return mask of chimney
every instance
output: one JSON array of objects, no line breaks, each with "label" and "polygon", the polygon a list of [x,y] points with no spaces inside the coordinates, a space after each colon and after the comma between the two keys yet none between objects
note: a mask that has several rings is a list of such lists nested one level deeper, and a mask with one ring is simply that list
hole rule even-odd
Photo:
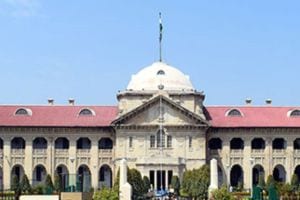
[{"label": "chimney", "polygon": [[54,105],[54,99],[50,98],[48,100],[48,105]]},{"label": "chimney", "polygon": [[271,105],[272,104],[272,100],[270,99],[266,99],[265,102],[267,105]]},{"label": "chimney", "polygon": [[245,100],[246,105],[250,105],[252,103],[252,99],[248,98]]},{"label": "chimney", "polygon": [[69,101],[69,105],[74,106],[75,104],[75,100],[73,98],[69,98],[68,103]]}]

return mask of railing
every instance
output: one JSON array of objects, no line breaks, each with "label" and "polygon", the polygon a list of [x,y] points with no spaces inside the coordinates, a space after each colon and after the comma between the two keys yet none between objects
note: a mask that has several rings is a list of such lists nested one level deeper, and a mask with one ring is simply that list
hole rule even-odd
[{"label": "railing", "polygon": [[113,149],[99,149],[99,157],[104,157],[102,156],[106,157],[104,156],[108,157],[112,157],[113,151]]},{"label": "railing", "polygon": [[256,154],[263,154],[265,150],[266,149],[253,149],[252,148],[251,153]]},{"label": "railing", "polygon": [[69,153],[69,149],[55,149],[55,155],[60,156],[67,156]]},{"label": "railing", "polygon": [[286,151],[286,149],[273,149],[273,154],[284,154]]},{"label": "railing", "polygon": [[242,149],[231,149],[230,152],[232,154],[242,154],[244,150]]},{"label": "railing", "polygon": [[11,154],[14,155],[24,155],[25,153],[25,149],[11,149]]},{"label": "railing", "polygon": [[209,151],[210,155],[220,155],[222,150],[220,149],[210,149]]},{"label": "railing", "polygon": [[47,153],[47,149],[33,149],[33,154],[36,155],[46,155]]},{"label": "railing", "polygon": [[90,154],[90,149],[77,149],[77,155],[80,156],[86,156]]}]

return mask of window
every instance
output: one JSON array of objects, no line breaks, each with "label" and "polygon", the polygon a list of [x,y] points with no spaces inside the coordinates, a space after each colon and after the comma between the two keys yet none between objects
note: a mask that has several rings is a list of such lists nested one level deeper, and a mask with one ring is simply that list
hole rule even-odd
[{"label": "window", "polygon": [[156,136],[152,135],[150,137],[150,148],[155,148],[155,137]]},{"label": "window", "polygon": [[189,136],[188,140],[188,144],[189,148],[192,148],[192,136]]},{"label": "window", "polygon": [[15,115],[32,115],[31,110],[23,108],[19,108],[15,113]]},{"label": "window", "polygon": [[163,70],[159,70],[157,73],[157,75],[165,75],[165,72]]},{"label": "window", "polygon": [[168,135],[167,138],[167,147],[170,148],[172,147],[172,136]]},{"label": "window", "polygon": [[231,116],[233,117],[238,116],[236,117],[242,116],[241,112],[240,111],[236,109],[233,109],[228,111],[226,116]]},{"label": "window", "polygon": [[164,131],[158,131],[157,134],[157,147],[165,147],[165,135]]},{"label": "window", "polygon": [[219,138],[213,138],[209,140],[208,143],[208,147],[211,151],[212,150],[222,149],[222,140]]},{"label": "window", "polygon": [[133,146],[133,137],[131,135],[129,138],[129,148],[132,148]]},{"label": "window", "polygon": [[90,109],[86,108],[83,109],[79,112],[79,116],[91,116],[95,115],[94,111]]},{"label": "window", "polygon": [[113,143],[111,139],[109,138],[101,138],[98,142],[98,148],[101,149],[112,149],[113,147]]},{"label": "window", "polygon": [[233,138],[230,142],[230,149],[239,150],[237,149],[241,150],[244,149],[244,141],[240,138]]},{"label": "window", "polygon": [[300,110],[294,110],[290,113],[290,117],[300,117]]}]

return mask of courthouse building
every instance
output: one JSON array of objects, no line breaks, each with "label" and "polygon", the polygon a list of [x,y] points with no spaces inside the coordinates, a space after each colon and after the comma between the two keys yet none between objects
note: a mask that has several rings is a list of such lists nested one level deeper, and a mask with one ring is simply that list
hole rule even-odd
[{"label": "courthouse building", "polygon": [[205,95],[194,87],[188,76],[177,69],[162,62],[156,62],[144,68],[132,77],[126,89],[117,94],[118,105],[113,106],[77,105],[71,98],[66,105],[57,105],[51,98],[46,105],[0,105],[0,184],[2,188],[9,189],[14,176],[21,178],[25,173],[33,185],[44,181],[46,174],[59,174],[70,182],[72,176],[90,176],[86,180],[94,188],[105,186],[111,187],[118,168],[120,158],[126,158],[130,168],[137,168],[144,176],[148,176],[155,189],[168,188],[172,176],[177,175],[182,178],[184,171],[189,169],[198,168],[213,158],[217,158],[220,184],[227,183],[233,186],[243,183],[245,188],[250,188],[251,183],[257,183],[259,174],[267,175],[272,174],[277,181],[288,182],[294,172],[300,176],[300,107],[289,106],[283,107],[273,106],[270,99],[260,106],[252,105],[250,98],[241,106],[234,105],[224,106],[211,106],[205,105]]}]

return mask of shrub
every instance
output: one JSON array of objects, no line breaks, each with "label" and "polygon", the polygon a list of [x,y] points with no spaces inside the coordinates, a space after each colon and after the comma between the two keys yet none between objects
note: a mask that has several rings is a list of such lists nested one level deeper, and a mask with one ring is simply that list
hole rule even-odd
[{"label": "shrub", "polygon": [[46,177],[45,184],[45,188],[43,189],[45,189],[44,193],[47,194],[52,194],[54,189],[53,183],[52,180],[51,175],[48,174]]},{"label": "shrub", "polygon": [[146,176],[144,176],[143,179],[143,184],[144,188],[142,189],[144,189],[143,193],[145,194],[148,193],[149,189],[151,188],[151,184],[149,178]]},{"label": "shrub", "polygon": [[132,187],[133,199],[138,199],[143,197],[144,193],[144,186],[141,174],[137,169],[129,169],[128,171],[128,175],[127,180],[128,178],[128,182]]},{"label": "shrub", "polygon": [[20,190],[23,192],[21,193],[30,194],[32,191],[32,189],[27,176],[26,173],[22,178],[21,182],[20,183]]},{"label": "shrub", "polygon": [[63,190],[63,188],[61,182],[61,177],[57,174],[55,174],[54,181],[54,190],[59,193]]},{"label": "shrub", "polygon": [[115,190],[106,188],[105,187],[100,190],[95,192],[93,198],[93,200],[117,200],[119,199],[118,194]]},{"label": "shrub", "polygon": [[180,188],[180,181],[178,176],[173,176],[171,180],[171,185],[174,190],[174,193],[177,197],[180,193],[179,194]]},{"label": "shrub", "polygon": [[35,194],[44,194],[45,188],[46,187],[42,184],[40,184],[36,185],[34,188],[33,186],[32,193]]},{"label": "shrub", "polygon": [[211,200],[235,200],[235,199],[231,193],[229,191],[228,193],[227,187],[223,186],[219,189],[215,190],[212,191],[211,196]]}]

